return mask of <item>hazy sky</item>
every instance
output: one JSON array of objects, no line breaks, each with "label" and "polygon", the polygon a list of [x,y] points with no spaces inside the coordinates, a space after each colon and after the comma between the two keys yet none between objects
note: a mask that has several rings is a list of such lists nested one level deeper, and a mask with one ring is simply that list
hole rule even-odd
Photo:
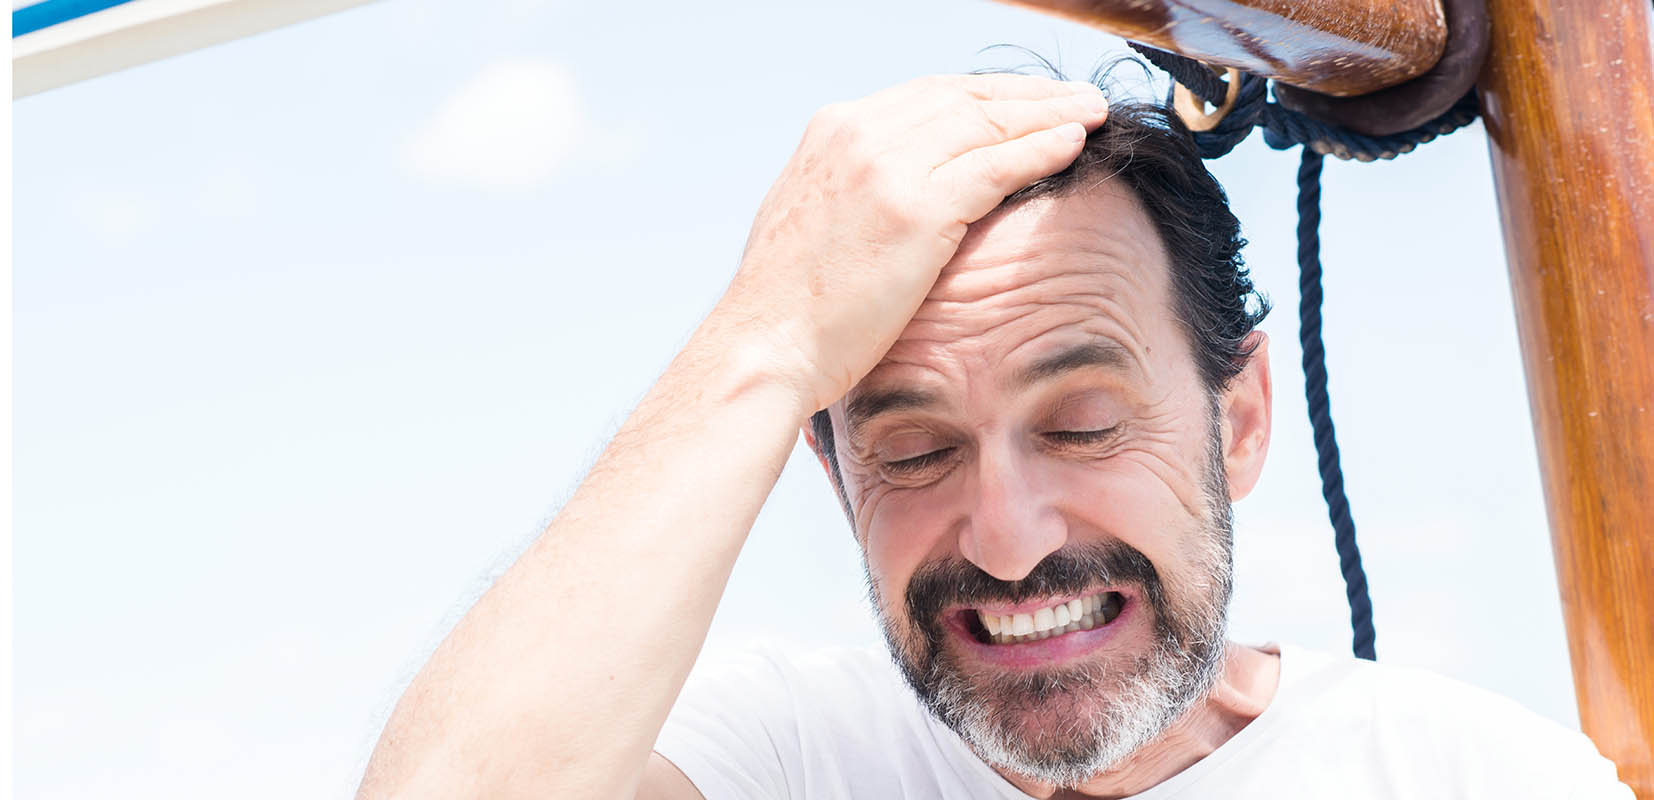
[{"label": "hazy sky", "polygon": [[[14,109],[16,789],[20,798],[347,797],[399,690],[489,577],[543,524],[733,271],[753,212],[815,108],[920,75],[1018,63],[987,44],[1023,44],[1080,75],[1123,50],[1120,41],[1020,9],[982,3],[690,4],[385,2],[21,100]],[[1574,726],[1572,691],[1483,134],[1479,125],[1387,164],[1328,164],[1325,194],[1326,344],[1346,479],[1372,586],[1381,660],[1425,666],[1491,689]],[[1237,507],[1235,637],[1348,651],[1347,612],[1304,415],[1296,331],[1292,155],[1267,150],[1256,137],[1214,166],[1247,230],[1249,262],[1278,309],[1268,323],[1277,421],[1269,463],[1256,493]],[[814,459],[797,451],[743,552],[710,639],[716,649],[769,638],[809,645],[874,642],[856,548]],[[602,642],[569,641],[571,657]]]}]

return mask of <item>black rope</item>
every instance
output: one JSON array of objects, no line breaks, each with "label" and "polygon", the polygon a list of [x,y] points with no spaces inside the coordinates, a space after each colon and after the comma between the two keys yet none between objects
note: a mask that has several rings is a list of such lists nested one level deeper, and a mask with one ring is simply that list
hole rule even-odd
[{"label": "black rope", "polygon": [[[1300,272],[1300,334],[1306,398],[1322,485],[1349,603],[1354,655],[1372,661],[1376,656],[1372,606],[1344,483],[1330,407],[1324,349],[1321,335],[1322,271],[1319,254],[1320,182],[1324,155],[1363,161],[1393,158],[1437,137],[1468,125],[1478,114],[1477,94],[1472,89],[1448,111],[1416,128],[1387,136],[1368,136],[1327,123],[1268,101],[1268,79],[1241,72],[1235,104],[1212,130],[1192,133],[1203,159],[1226,155],[1256,128],[1263,128],[1265,145],[1278,150],[1304,146],[1298,174],[1298,257]],[[1204,102],[1220,107],[1230,86],[1201,62],[1134,43],[1129,45]]]},{"label": "black rope", "polygon": [[[1268,79],[1241,72],[1241,84],[1235,105],[1213,130],[1193,133],[1203,158],[1216,158],[1228,153],[1249,135],[1253,127],[1263,128],[1265,145],[1281,151],[1301,144],[1318,153],[1363,161],[1390,159],[1413,150],[1418,145],[1468,125],[1478,115],[1477,98],[1473,89],[1445,113],[1415,128],[1386,136],[1368,136],[1325,122],[1268,101]],[[1130,46],[1202,100],[1217,107],[1227,95],[1228,84],[1202,62],[1132,42]]]},{"label": "black rope", "polygon": [[1354,655],[1371,661],[1376,657],[1372,607],[1348,501],[1344,489],[1339,450],[1332,421],[1322,338],[1322,296],[1319,246],[1321,154],[1305,148],[1297,174],[1298,245],[1300,338],[1307,404],[1322,483],[1322,493],[1327,505],[1350,608]]}]

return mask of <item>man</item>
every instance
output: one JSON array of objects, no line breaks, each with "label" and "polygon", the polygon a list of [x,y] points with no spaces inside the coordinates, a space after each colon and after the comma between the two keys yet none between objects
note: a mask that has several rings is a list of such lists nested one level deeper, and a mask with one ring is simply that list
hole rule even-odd
[{"label": "man", "polygon": [[[1229,504],[1253,488],[1268,448],[1271,391],[1264,335],[1252,329],[1264,312],[1239,264],[1239,227],[1181,127],[1151,107],[1110,107],[1096,87],[1009,74],[928,78],[822,111],[760,209],[739,270],[727,292],[614,439],[558,518],[457,626],[403,696],[371,760],[360,797],[720,798],[724,797],[1529,796],[1630,797],[1587,741],[1500,700],[1432,677],[1293,650],[1239,646],[1224,638],[1230,583]],[[871,589],[896,665],[864,655],[755,658],[680,695],[736,556],[801,427],[821,457],[864,553]]]}]

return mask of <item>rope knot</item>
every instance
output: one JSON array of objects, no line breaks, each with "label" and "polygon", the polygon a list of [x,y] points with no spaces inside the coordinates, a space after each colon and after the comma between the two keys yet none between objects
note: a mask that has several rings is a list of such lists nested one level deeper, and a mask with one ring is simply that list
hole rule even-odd
[{"label": "rope knot", "polygon": [[[1183,56],[1131,42],[1127,44],[1173,78],[1176,83],[1167,104],[1176,107],[1187,124],[1191,116],[1182,113],[1185,107],[1193,107],[1206,118],[1217,117],[1215,125],[1203,130],[1200,121],[1190,127],[1202,158],[1211,159],[1226,155],[1248,136],[1253,127],[1263,128],[1265,145],[1282,151],[1301,144],[1319,154],[1362,161],[1391,159],[1435,138],[1468,125],[1477,115],[1476,93],[1472,88],[1446,112],[1414,128],[1385,136],[1366,135],[1314,118],[1269,100],[1269,79],[1231,69],[1228,82],[1221,80],[1211,67]],[[1201,101],[1220,109],[1220,113],[1205,116],[1196,103],[1177,103],[1179,88]],[[1221,112],[1232,90],[1235,98],[1227,113]]]}]

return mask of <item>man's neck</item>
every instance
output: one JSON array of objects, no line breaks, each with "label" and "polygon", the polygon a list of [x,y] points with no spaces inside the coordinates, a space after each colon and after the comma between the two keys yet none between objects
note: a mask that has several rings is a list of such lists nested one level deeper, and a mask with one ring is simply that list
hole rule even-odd
[{"label": "man's neck", "polygon": [[1061,790],[1050,784],[1036,782],[1002,770],[998,770],[1008,781],[1033,797],[1054,800],[1096,800],[1127,797],[1143,792],[1179,773],[1215,751],[1265,710],[1275,695],[1280,673],[1279,656],[1256,648],[1232,643],[1227,646],[1224,668],[1212,692],[1155,739],[1107,771],[1099,774],[1075,790]]}]

